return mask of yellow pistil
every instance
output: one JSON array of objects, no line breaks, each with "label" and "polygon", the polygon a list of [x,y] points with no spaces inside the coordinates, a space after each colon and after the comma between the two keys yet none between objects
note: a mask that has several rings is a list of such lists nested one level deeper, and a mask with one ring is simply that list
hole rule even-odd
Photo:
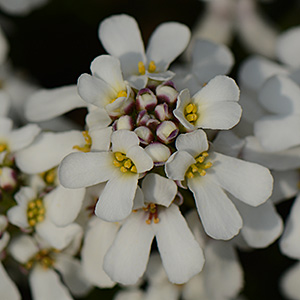
[{"label": "yellow pistil", "polygon": [[184,112],[185,118],[191,123],[193,124],[198,118],[197,110],[197,106],[195,104],[191,103],[190,103],[185,107]]},{"label": "yellow pistil", "polygon": [[191,165],[187,171],[185,175],[188,178],[193,178],[198,174],[201,176],[205,176],[206,174],[206,169],[208,169],[212,167],[212,163],[210,162],[205,162],[206,158],[210,155],[206,152],[204,152],[199,155],[199,156],[195,158],[196,162],[196,163]]},{"label": "yellow pistil", "polygon": [[120,152],[115,152],[114,155],[115,159],[113,161],[114,166],[118,167],[122,173],[130,172],[135,173],[137,173],[137,171],[136,167],[132,161],[132,160],[126,157],[126,155]]},{"label": "yellow pistil", "polygon": [[88,132],[89,131],[83,131],[82,134],[84,138],[85,142],[85,145],[82,147],[81,147],[78,145],[73,146],[73,149],[80,150],[78,151],[85,152],[90,152],[92,143],[92,139]]},{"label": "yellow pistil", "polygon": [[155,65],[154,61],[150,61],[148,68],[148,70],[150,73],[154,73],[156,69],[156,65]]},{"label": "yellow pistil", "polygon": [[40,173],[40,175],[45,182],[49,185],[53,185],[55,182],[57,175],[57,168],[53,168],[49,170],[42,173]]},{"label": "yellow pistil", "polygon": [[33,227],[38,223],[43,221],[45,217],[45,210],[42,199],[38,198],[39,199],[35,199],[29,202],[27,208],[27,216],[28,224],[32,227]]},{"label": "yellow pistil", "polygon": [[53,267],[54,263],[55,262],[53,257],[51,257],[51,253],[56,252],[58,251],[55,249],[42,249],[37,253],[28,261],[25,263],[24,267],[27,269],[31,269],[35,263],[39,263],[42,267],[42,268],[47,269]]}]

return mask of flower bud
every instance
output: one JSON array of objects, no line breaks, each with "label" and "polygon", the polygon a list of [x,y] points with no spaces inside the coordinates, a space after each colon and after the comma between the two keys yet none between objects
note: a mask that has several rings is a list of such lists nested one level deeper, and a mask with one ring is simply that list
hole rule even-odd
[{"label": "flower bud", "polygon": [[145,109],[149,111],[149,110],[153,110],[157,103],[157,99],[154,93],[148,88],[144,88],[139,91],[136,100],[136,107],[138,111],[144,110]]},{"label": "flower bud", "polygon": [[164,121],[170,119],[171,119],[172,115],[169,110],[169,108],[167,104],[165,103],[164,103],[157,105],[155,108],[155,115],[160,121]]},{"label": "flower bud", "polygon": [[160,102],[165,102],[169,104],[173,104],[176,103],[178,94],[178,92],[175,88],[174,84],[171,82],[167,82],[156,87],[156,93],[157,97]]},{"label": "flower bud", "polygon": [[147,145],[152,141],[154,140],[154,136],[150,129],[148,127],[144,126],[141,126],[137,128],[133,131],[136,133],[139,138],[142,145]]},{"label": "flower bud", "polygon": [[131,116],[125,115],[123,116],[122,116],[117,120],[114,122],[113,127],[114,130],[119,130],[123,129],[128,130],[133,130],[134,126],[133,125],[133,121]]},{"label": "flower bud", "polygon": [[147,112],[146,110],[141,110],[143,111],[140,111],[137,117],[136,122],[137,126],[146,126],[147,123],[150,118],[150,116]]},{"label": "flower bud", "polygon": [[157,127],[156,134],[157,136],[160,141],[165,144],[169,144],[171,142],[175,139],[179,132],[179,130],[175,123],[171,121],[164,121]]},{"label": "flower bud", "polygon": [[17,175],[15,170],[11,168],[7,167],[2,167],[4,168],[0,168],[0,188],[6,191],[11,191],[16,187],[18,182],[17,179]]}]

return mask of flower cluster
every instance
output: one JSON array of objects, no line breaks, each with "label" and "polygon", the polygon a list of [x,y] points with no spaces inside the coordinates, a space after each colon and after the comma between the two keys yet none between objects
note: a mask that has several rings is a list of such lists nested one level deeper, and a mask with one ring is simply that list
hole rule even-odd
[{"label": "flower cluster", "polygon": [[[49,130],[42,130],[36,123],[13,129],[13,121],[8,115],[9,102],[0,98],[0,260],[0,294],[7,300],[19,300],[21,296],[16,285],[6,271],[11,256],[19,270],[28,276],[33,300],[71,299],[87,295],[93,286],[109,289],[117,284],[128,286],[116,294],[116,299],[202,299],[223,300],[236,298],[243,288],[243,271],[238,258],[237,249],[264,248],[270,245],[284,232],[280,240],[282,253],[300,260],[298,208],[300,199],[299,191],[300,141],[300,90],[295,78],[300,74],[298,67],[288,65],[290,56],[297,57],[286,44],[295,40],[290,36],[299,35],[299,29],[286,33],[278,39],[279,58],[287,65],[278,65],[263,58],[253,57],[244,63],[239,73],[240,89],[233,78],[226,75],[233,65],[233,56],[228,47],[204,40],[196,40],[190,61],[170,68],[171,63],[184,52],[190,41],[191,34],[188,26],[175,22],[167,22],[158,26],[152,34],[145,49],[138,25],[134,18],[124,14],[108,17],[99,26],[99,38],[108,54],[98,56],[91,63],[91,74],[81,74],[76,85],[33,92],[25,106],[25,116],[32,122],[54,120]],[[78,107],[86,107],[85,124],[81,131],[64,121],[57,131],[57,118]],[[296,200],[284,230],[282,220],[275,208],[276,202],[296,195]],[[284,278],[282,285],[287,294],[297,299],[295,283],[300,271],[298,263]]]}]

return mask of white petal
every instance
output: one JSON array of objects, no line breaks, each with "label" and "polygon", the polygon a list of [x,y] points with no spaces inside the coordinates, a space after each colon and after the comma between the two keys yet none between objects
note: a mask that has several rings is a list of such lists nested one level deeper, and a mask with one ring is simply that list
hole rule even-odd
[{"label": "white petal", "polygon": [[54,248],[60,250],[64,248],[69,245],[74,238],[82,231],[81,227],[77,224],[73,223],[64,227],[58,227],[53,224],[50,220],[46,218],[43,222],[37,224],[35,227],[36,232],[43,238]]},{"label": "white petal", "polygon": [[243,271],[238,259],[237,253],[234,250],[232,244],[219,241],[211,241],[205,249],[205,267],[203,271],[203,277],[205,289],[207,293],[207,299],[233,299],[241,290],[243,286]]},{"label": "white petal", "polygon": [[78,86],[74,85],[69,86],[51,89],[45,90],[40,90],[31,95],[25,107],[25,114],[28,120],[35,121],[35,122],[48,120],[61,115],[74,109],[87,106],[87,103],[81,99],[77,92],[77,87]]},{"label": "white petal", "polygon": [[300,298],[300,287],[299,283],[300,271],[300,263],[296,262],[296,263],[286,271],[281,279],[280,285],[282,290],[284,294],[288,299],[299,300]]},{"label": "white petal", "polygon": [[108,152],[91,152],[89,153],[73,153],[65,157],[59,167],[58,171],[59,175],[59,179],[61,183],[64,187],[71,188],[79,188],[94,185],[98,183],[103,182],[108,180],[116,174],[119,170],[113,164],[113,157],[112,153]]},{"label": "white petal", "polygon": [[96,286],[100,288],[109,288],[114,286],[116,284],[108,276],[104,271],[102,266],[104,257],[107,251],[113,242],[119,228],[119,225],[115,223],[106,222],[96,217],[94,217],[89,223],[88,229],[85,234],[85,237],[81,254],[83,268],[86,275],[90,282]]},{"label": "white petal", "polygon": [[144,300],[143,295],[143,291],[134,289],[129,289],[127,290],[123,289],[125,290],[121,290],[116,293],[115,296],[114,300]]},{"label": "white petal", "polygon": [[184,180],[186,172],[191,165],[196,162],[194,158],[188,152],[184,151],[178,151],[171,155],[165,165],[165,171],[167,175],[170,179],[177,180]]},{"label": "white petal", "polygon": [[2,232],[1,234],[0,243],[0,252],[2,252],[6,247],[10,239],[10,237],[9,233],[5,231],[6,232]]},{"label": "white petal", "polygon": [[68,290],[63,284],[60,280],[59,275],[52,269],[45,269],[37,265],[29,274],[29,282],[33,298],[33,299],[38,300],[51,300],[55,299],[66,300],[73,300],[73,298],[70,294]]},{"label": "white petal", "polygon": [[137,22],[136,23],[135,19],[127,15],[115,15],[106,19],[100,24],[99,31],[99,36],[102,43],[104,47],[108,53],[119,58],[121,62],[122,70],[126,78],[129,75],[138,73],[138,62],[140,61],[145,62],[145,58],[144,47],[142,39]]},{"label": "white petal", "polygon": [[110,85],[114,90],[119,91],[125,90],[126,92],[126,86],[123,80],[121,69],[120,61],[116,58],[108,55],[101,55],[94,59],[92,63],[91,64],[91,70],[94,76],[95,75],[97,76],[96,77],[100,78]]},{"label": "white petal", "polygon": [[243,221],[243,228],[241,229],[241,233],[248,245],[254,248],[264,248],[268,246],[272,243],[281,235],[283,228],[283,224],[282,220],[280,216],[277,212],[272,202],[269,199],[268,201],[256,207],[252,207],[239,201],[234,201],[235,204],[242,217]]},{"label": "white petal", "polygon": [[196,93],[193,97],[197,103],[213,102],[232,101],[239,101],[239,89],[237,85],[233,79],[224,75],[218,75],[209,81],[200,91]]},{"label": "white petal", "polygon": [[44,132],[38,136],[32,144],[28,147],[20,151],[16,155],[16,163],[19,168],[24,172],[30,174],[34,174],[41,173],[59,165],[62,159],[68,154],[75,151],[72,146],[79,145],[84,145],[84,140],[82,134],[78,131],[69,131],[60,133]]},{"label": "white petal", "polygon": [[188,179],[188,186],[193,193],[200,218],[207,234],[216,239],[222,239],[227,240],[238,234],[238,233],[242,226],[242,220],[237,210],[231,201],[220,187],[212,181],[212,180],[207,173],[205,176]]},{"label": "white petal", "polygon": [[168,207],[174,199],[177,193],[177,186],[174,181],[166,178],[157,174],[151,173],[144,178],[142,184],[142,188],[145,198],[145,202],[159,204]]},{"label": "white petal", "polygon": [[22,235],[12,240],[9,246],[9,252],[13,258],[17,261],[22,264],[24,264],[30,260],[39,250],[39,249],[36,243],[32,237],[28,235]]},{"label": "white petal", "polygon": [[0,91],[0,117],[4,117],[7,116],[8,113],[10,108],[10,101],[9,97],[4,91]]},{"label": "white petal", "polygon": [[170,281],[176,284],[182,284],[188,281],[193,276],[201,271],[204,263],[204,259],[202,251],[199,245],[188,227],[184,218],[181,214],[178,207],[175,205],[171,205],[170,207],[159,211],[159,223],[151,225],[155,231],[158,247],[162,260],[163,265]]},{"label": "white petal", "polygon": [[109,104],[113,99],[117,98],[117,92],[107,83],[101,79],[91,75],[87,74],[82,74],[78,80],[78,92],[81,97],[87,102],[101,108],[105,108],[105,106]]},{"label": "white petal", "polygon": [[1,140],[4,137],[6,137],[11,134],[11,131],[13,127],[13,120],[10,119],[5,117],[1,117],[0,120],[0,130]]},{"label": "white petal", "polygon": [[55,261],[54,268],[61,274],[63,281],[73,294],[77,296],[81,297],[85,295],[90,291],[92,287],[90,283],[88,283],[87,279],[84,274],[82,266],[79,260],[72,257],[63,253],[58,253],[55,257]]},{"label": "white petal", "polygon": [[282,75],[278,75],[270,78],[265,82],[260,91],[258,98],[260,102],[269,112],[283,115],[300,113],[300,89],[298,85],[288,77]]},{"label": "white petal", "polygon": [[198,79],[202,84],[207,83],[211,79],[217,75],[227,74],[230,70],[234,62],[234,58],[229,48],[224,45],[215,43],[211,41],[207,40],[197,39],[194,44],[192,60],[193,62],[192,66],[192,70],[196,75]]},{"label": "white petal", "polygon": [[0,287],[1,295],[2,299],[7,300],[21,300],[21,296],[17,288],[17,287],[10,277],[9,277],[4,268],[1,262],[0,263]]},{"label": "white petal", "polygon": [[175,75],[176,74],[169,70],[167,70],[167,71],[159,73],[151,73],[147,71],[146,70],[146,74],[148,77],[149,78],[153,80],[160,81],[167,81],[172,79]]},{"label": "white petal", "polygon": [[28,220],[27,217],[27,206],[23,205],[22,206],[18,205],[16,205],[8,210],[7,212],[7,216],[10,223],[23,229],[28,228],[29,226]]},{"label": "white petal", "polygon": [[133,132],[128,130],[118,130],[114,132],[113,133],[111,138],[112,142],[112,151],[115,152],[121,152],[125,154],[127,153],[127,152],[131,147],[139,145],[139,139],[137,135]]},{"label": "white petal", "polygon": [[160,25],[156,29],[152,34],[149,40],[146,54],[148,62],[154,61],[158,71],[166,71],[169,65],[175,58],[181,54],[186,47],[189,41],[190,37],[190,32],[189,28],[185,25],[179,23],[173,22],[168,22]]},{"label": "white petal", "polygon": [[239,76],[241,83],[246,87],[252,90],[258,91],[258,90],[267,79],[274,75],[279,74],[288,74],[288,72],[285,68],[278,64],[274,62],[258,56],[253,56],[244,61],[240,69]]},{"label": "white petal", "polygon": [[155,165],[156,164],[161,164],[165,163],[168,159],[170,157],[171,153],[170,149],[165,145],[157,142],[157,143],[154,142],[145,147],[145,150],[147,153],[152,159]]},{"label": "white petal", "polygon": [[279,151],[287,149],[291,147],[298,146],[300,145],[300,135],[295,133],[300,132],[300,119],[299,114],[295,115],[289,115],[285,116],[277,115],[267,116],[262,118],[254,124],[254,134],[259,140],[264,149],[271,152]]},{"label": "white petal", "polygon": [[35,124],[28,124],[18,129],[12,131],[10,138],[10,150],[13,151],[17,151],[22,149],[29,145],[29,144],[33,142],[33,141],[39,133],[41,129]]},{"label": "white petal", "polygon": [[53,190],[44,197],[50,199],[47,209],[47,213],[52,222],[57,226],[62,227],[68,225],[74,221],[78,215],[82,206],[82,203],[84,199],[85,192],[85,188],[79,189],[67,189],[59,185]]},{"label": "white petal", "polygon": [[256,206],[261,204],[267,200],[271,196],[273,185],[273,179],[268,169],[260,165],[220,154],[215,152],[214,154],[211,154],[210,159],[213,165],[211,169],[215,171],[211,174],[214,181],[219,184],[238,199],[252,206]]},{"label": "white petal", "polygon": [[185,151],[192,155],[194,157],[195,157],[203,152],[208,150],[208,143],[206,133],[202,130],[197,130],[192,132],[184,134],[179,135],[176,140],[175,145],[176,143],[176,148],[180,151]]},{"label": "white petal", "polygon": [[300,222],[299,218],[300,204],[300,194],[298,194],[297,198],[296,198],[292,207],[285,226],[285,229],[279,244],[282,253],[292,258],[296,259],[300,259]]},{"label": "white petal", "polygon": [[104,269],[111,279],[115,281],[126,285],[135,284],[145,271],[149,256],[151,246],[154,235],[152,227],[145,223],[146,217],[143,211],[140,211],[132,214],[126,221],[115,238],[114,242],[108,251],[104,258]]},{"label": "white petal", "polygon": [[297,27],[293,27],[287,30],[282,34],[278,37],[277,41],[276,50],[279,59],[286,64],[292,67],[300,66],[300,61],[299,57],[300,45],[299,41],[300,39],[300,28],[298,25]]},{"label": "white petal", "polygon": [[152,159],[142,147],[138,146],[133,146],[127,151],[126,156],[131,159],[134,164],[136,167],[138,173],[142,173],[152,169],[153,165],[153,163]]},{"label": "white petal", "polygon": [[92,128],[89,132],[90,137],[92,138],[92,142],[91,151],[108,151],[110,147],[111,138],[112,130],[112,126],[105,128]]},{"label": "white petal", "polygon": [[137,187],[138,178],[138,174],[121,174],[109,180],[104,189],[97,203],[95,210],[95,214],[102,219],[106,221],[115,222],[120,221],[128,217],[132,210],[133,206],[133,202]]},{"label": "white petal", "polygon": [[94,110],[88,113],[88,114],[86,117],[86,124],[87,124],[89,129],[93,129],[91,128],[96,127],[104,128],[111,124],[112,120],[111,119],[107,113],[105,109],[98,108]]}]

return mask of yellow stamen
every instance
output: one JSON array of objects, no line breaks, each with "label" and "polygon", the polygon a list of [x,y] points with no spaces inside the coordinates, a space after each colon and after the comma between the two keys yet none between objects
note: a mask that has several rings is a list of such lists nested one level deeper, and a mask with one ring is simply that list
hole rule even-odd
[{"label": "yellow stamen", "polygon": [[138,63],[138,70],[141,75],[144,75],[146,70],[145,67],[144,63],[141,61]]},{"label": "yellow stamen", "polygon": [[125,169],[127,168],[123,166],[121,167],[120,168],[121,172],[125,173],[129,170],[127,169]]},{"label": "yellow stamen", "polygon": [[124,167],[128,169],[130,169],[132,165],[132,161],[129,159],[127,159],[124,164]]},{"label": "yellow stamen", "polygon": [[195,158],[196,162],[190,166],[185,175],[188,178],[194,178],[196,174],[200,174],[198,175],[203,176],[207,175],[205,170],[210,168],[212,167],[212,163],[210,162],[205,162],[206,159],[209,155],[206,151],[202,153],[199,156]]},{"label": "yellow stamen", "polygon": [[150,61],[148,68],[148,71],[151,73],[155,72],[156,68],[156,66],[154,62],[155,61]]},{"label": "yellow stamen", "polygon": [[80,150],[78,151],[85,152],[90,152],[92,143],[92,139],[89,134],[88,131],[83,131],[82,134],[84,138],[85,142],[85,145],[82,147],[81,147],[78,145],[73,146],[73,149]]},{"label": "yellow stamen", "polygon": [[185,108],[184,110],[185,118],[191,123],[195,122],[198,118],[197,111],[197,106],[195,104],[191,103],[189,103]]},{"label": "yellow stamen", "polygon": [[126,158],[126,156],[120,152],[116,152],[115,155],[116,159],[121,162],[122,161]]},{"label": "yellow stamen", "polygon": [[121,172],[125,173],[128,171],[135,173],[137,173],[137,171],[136,167],[132,161],[132,160],[126,157],[126,155],[120,152],[115,152],[114,154],[115,158],[113,161],[114,166],[119,167]]},{"label": "yellow stamen", "polygon": [[33,227],[38,223],[43,221],[45,217],[45,210],[42,199],[38,199],[40,198],[36,199],[35,199],[29,202],[27,208],[27,218],[29,226]]},{"label": "yellow stamen", "polygon": [[137,173],[137,169],[135,165],[131,167],[130,171],[134,173]]},{"label": "yellow stamen", "polygon": [[185,111],[188,115],[189,114],[193,111],[194,107],[194,104],[191,103],[187,105],[185,109]]},{"label": "yellow stamen", "polygon": [[159,223],[160,219],[159,221],[159,218],[154,218],[154,222],[155,224]]},{"label": "yellow stamen", "polygon": [[116,167],[121,167],[122,165],[122,163],[116,160],[114,160],[113,163]]},{"label": "yellow stamen", "polygon": [[0,144],[0,152],[2,152],[6,150],[7,150],[7,148],[6,144]]},{"label": "yellow stamen", "polygon": [[117,96],[118,98],[121,97],[127,97],[127,92],[125,91],[122,91],[118,92]]}]

